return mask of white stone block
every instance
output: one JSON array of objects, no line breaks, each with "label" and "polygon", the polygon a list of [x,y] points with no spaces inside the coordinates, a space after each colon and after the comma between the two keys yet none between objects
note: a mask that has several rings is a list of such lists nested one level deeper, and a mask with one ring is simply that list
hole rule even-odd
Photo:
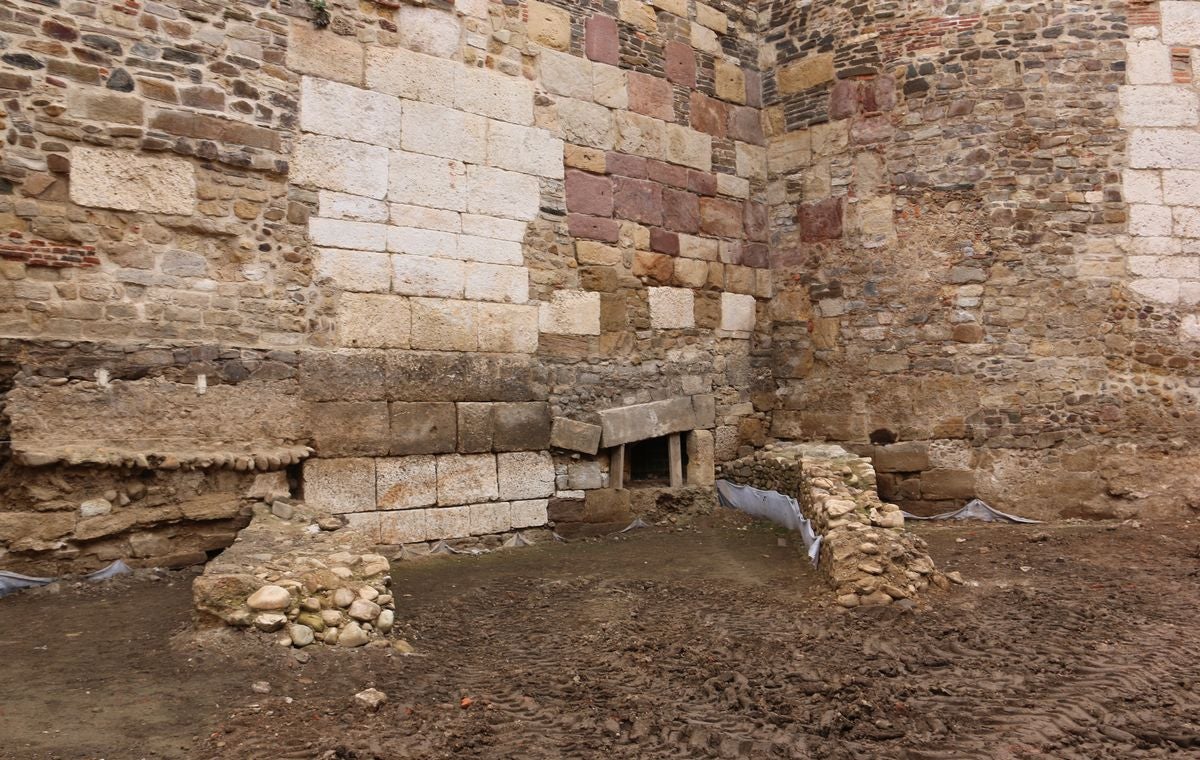
[{"label": "white stone block", "polygon": [[[668,161],[707,172],[712,169],[712,136],[681,125],[667,123],[666,128],[667,143],[666,148],[666,157]],[[765,166],[765,151],[763,161]]]},{"label": "white stone block", "polygon": [[[726,260],[720,255],[722,241],[714,239],[680,234],[680,255],[686,258],[691,258],[709,261]],[[740,249],[737,257],[731,258],[725,263],[731,263],[740,259]]]},{"label": "white stone block", "polygon": [[380,458],[376,460],[376,502],[379,509],[391,510],[404,509],[434,505],[437,495],[436,460],[434,456],[421,455],[392,458]]},{"label": "white stone block", "polygon": [[1162,40],[1164,44],[1174,46],[1200,47],[1200,4],[1192,0],[1163,0],[1159,3],[1162,20]]},{"label": "white stone block", "polygon": [[528,301],[529,287],[529,274],[526,267],[489,264],[472,262],[466,264],[465,297],[469,300],[522,304]]},{"label": "white stone block", "polygon": [[1162,201],[1169,205],[1192,206],[1200,206],[1200,171],[1169,170],[1162,172]]},{"label": "white stone block", "polygon": [[304,134],[298,138],[290,161],[289,182],[298,186],[330,190],[382,200],[388,190],[388,150],[384,148],[322,135]]},{"label": "white stone block", "polygon": [[1200,132],[1189,130],[1165,129],[1134,129],[1129,138],[1129,165],[1133,168],[1200,169]]},{"label": "white stone block", "polygon": [[402,109],[400,100],[393,96],[311,76],[304,76],[301,81],[300,128],[304,131],[392,148],[401,147]]},{"label": "white stone block", "polygon": [[404,297],[387,294],[344,292],[339,297],[336,319],[338,344],[342,346],[366,348],[408,348],[410,344],[411,316],[410,305]]},{"label": "white stone block", "polygon": [[[1173,209],[1174,223],[1174,236],[1178,238],[1193,239],[1200,238],[1200,208],[1190,207],[1178,207]],[[1189,260],[1200,261],[1200,259],[1189,258]]]},{"label": "white stone block", "polygon": [[746,177],[752,180],[766,180],[767,155],[765,147],[737,141],[735,145],[735,165],[738,176]]},{"label": "white stone block", "polygon": [[338,289],[348,291],[385,293],[391,289],[391,269],[388,255],[382,252],[346,250],[323,248],[318,250],[316,265],[317,282],[328,283]]},{"label": "white stone block", "polygon": [[511,512],[511,507],[508,501],[482,504],[472,504],[469,508],[469,527],[471,535],[483,535],[507,532],[512,529]]},{"label": "white stone block", "polygon": [[488,121],[482,116],[435,104],[413,102],[404,107],[403,148],[408,151],[458,160],[471,163],[484,163],[488,152]]},{"label": "white stone block", "polygon": [[1129,251],[1134,254],[1145,255],[1178,255],[1182,249],[1180,241],[1173,237],[1135,237],[1129,239]]},{"label": "white stone block", "polygon": [[413,205],[394,203],[389,205],[390,221],[393,226],[423,229],[457,233],[461,231],[460,213],[442,209],[436,209]]},{"label": "white stone block", "polygon": [[750,183],[747,179],[728,174],[720,173],[716,173],[717,185],[717,193],[741,199],[748,199],[750,190]]},{"label": "white stone block", "polygon": [[467,168],[462,162],[451,159],[403,151],[392,150],[390,154],[389,169],[388,200],[393,202],[460,211],[467,209]]},{"label": "white stone block", "polygon": [[536,351],[538,343],[538,310],[534,304],[509,304],[478,302],[474,303],[478,330],[478,350],[486,352],[531,354]]},{"label": "white stone block", "polygon": [[404,295],[449,298],[459,299],[463,297],[465,278],[465,266],[463,262],[452,259],[445,259],[406,255],[392,255],[391,259],[392,267],[392,288],[395,293]]},{"label": "white stone block", "polygon": [[625,71],[615,66],[603,64],[594,64],[592,69],[593,75],[593,84],[592,99],[598,104],[611,108],[622,110],[628,108],[628,94],[627,75]]},{"label": "white stone block", "polygon": [[348,529],[367,537],[374,543],[379,543],[380,539],[379,524],[379,512],[355,512],[343,514]]},{"label": "white stone block", "polygon": [[544,526],[548,521],[548,500],[544,499],[529,500],[515,501],[511,503],[511,510],[512,528],[517,529]]},{"label": "white stone block", "polygon": [[601,297],[599,293],[577,290],[559,290],[552,293],[550,302],[542,302],[539,307],[539,328],[541,332],[549,334],[580,335],[600,335],[600,319]]},{"label": "white stone block", "polygon": [[751,332],[755,327],[756,299],[751,295],[744,295],[726,292],[721,294],[721,330]]},{"label": "white stone block", "polygon": [[551,455],[545,451],[501,453],[497,455],[499,494],[501,499],[532,499],[553,496],[555,484],[554,464]]},{"label": "white stone block", "polygon": [[526,125],[532,125],[534,117],[534,86],[529,80],[508,76],[484,69],[460,66],[455,70],[454,83],[455,97],[454,106],[463,110],[507,122]]},{"label": "white stone block", "polygon": [[437,480],[438,502],[439,506],[450,506],[475,503],[496,499],[498,491],[495,454],[446,454],[437,456]]},{"label": "white stone block", "polygon": [[529,175],[482,166],[469,166],[467,171],[468,177],[468,188],[467,208],[471,213],[503,217],[526,221],[536,218],[540,205],[540,185],[537,178]]},{"label": "white stone block", "polygon": [[592,100],[593,82],[592,62],[586,58],[539,47],[539,60],[540,84],[551,94],[586,100]]},{"label": "white stone block", "polygon": [[1164,206],[1158,206],[1142,204],[1131,204],[1129,210],[1128,233],[1133,236],[1168,236],[1172,234],[1173,221],[1170,209]]},{"label": "white stone block", "polygon": [[375,460],[370,458],[345,458],[331,459],[319,458],[305,460],[303,468],[303,491],[305,501],[338,514],[350,512],[375,510]]},{"label": "white stone block", "polygon": [[490,125],[488,133],[487,164],[499,168],[539,176],[560,179],[564,177],[563,142],[544,129],[522,126],[494,120]]},{"label": "white stone block", "polygon": [[1173,77],[1170,47],[1156,40],[1126,41],[1127,60],[1126,65],[1128,83],[1133,85],[1152,84],[1169,84],[1173,82]]},{"label": "white stone block", "polygon": [[612,112],[606,107],[586,101],[576,99],[560,98],[556,104],[556,111],[559,136],[568,142],[604,150],[613,149],[615,142]]},{"label": "white stone block", "polygon": [[1140,277],[1155,278],[1195,278],[1200,277],[1200,260],[1191,257],[1177,256],[1158,257],[1154,256],[1129,256],[1128,261],[1129,272]]},{"label": "white stone block", "polygon": [[425,541],[432,537],[429,528],[428,515],[429,509],[409,509],[407,510],[387,511],[378,513],[380,537],[378,541],[382,544],[393,545],[412,543]]},{"label": "white stone block", "polygon": [[1200,340],[1200,316],[1190,314],[1184,316],[1181,321],[1180,330],[1180,337],[1184,340]]},{"label": "white stone block", "polygon": [[475,306],[472,302],[452,299],[412,298],[411,303],[412,320],[411,343],[414,349],[457,351],[476,351],[479,345]]},{"label": "white stone block", "polygon": [[698,23],[693,22],[690,27],[690,40],[692,47],[711,54],[715,56],[719,56],[723,54],[723,50],[716,32]]},{"label": "white stone block", "polygon": [[1200,123],[1200,94],[1190,88],[1171,85],[1132,85],[1120,87],[1120,115],[1122,123],[1129,126],[1162,127],[1177,127],[1194,126]]},{"label": "white stone block", "polygon": [[401,5],[396,22],[400,42],[402,46],[418,52],[443,58],[455,58],[460,52],[462,32],[461,26],[454,13],[427,7],[419,7]]},{"label": "white stone block", "polygon": [[458,258],[458,244],[460,236],[454,233],[427,229],[388,226],[387,231],[387,248],[390,252],[418,256],[452,258]]},{"label": "white stone block", "polygon": [[375,251],[383,251],[387,248],[388,227],[384,224],[312,217],[309,222],[309,237],[314,244],[336,248]]},{"label": "white stone block", "polygon": [[526,223],[521,221],[496,217],[470,214],[463,214],[461,218],[462,230],[463,234],[506,241],[523,242],[527,227]]},{"label": "white stone block", "polygon": [[135,151],[77,146],[71,149],[69,194],[72,201],[83,206],[155,213],[189,215],[194,212],[196,203],[195,170],[190,160],[164,155],[145,155]]},{"label": "white stone block", "polygon": [[386,223],[389,218],[388,206],[385,201],[327,190],[319,190],[318,195],[318,216],[331,219]]},{"label": "white stone block", "polygon": [[1126,169],[1123,175],[1123,195],[1126,202],[1132,204],[1147,204],[1158,205],[1163,202],[1163,187],[1159,171]]},{"label": "white stone block", "polygon": [[1150,300],[1162,303],[1174,303],[1179,300],[1180,292],[1180,282],[1176,279],[1143,278],[1132,280],[1129,285],[1130,289],[1135,293]]},{"label": "white stone block", "polygon": [[470,507],[466,506],[458,507],[436,508],[427,510],[429,540],[462,538],[470,535],[469,520]]},{"label": "white stone block", "polygon": [[677,329],[694,327],[694,294],[692,290],[684,288],[658,287],[650,287],[649,292],[649,299],[651,326],[656,329]]},{"label": "white stone block", "polygon": [[521,243],[512,241],[463,234],[458,239],[458,249],[456,257],[466,261],[485,263],[519,265],[523,263],[523,251]]},{"label": "white stone block", "polygon": [[369,89],[408,99],[451,106],[454,100],[454,89],[453,84],[456,72],[465,66],[461,63],[418,53],[404,48],[392,48],[370,45],[366,53],[366,82]]}]

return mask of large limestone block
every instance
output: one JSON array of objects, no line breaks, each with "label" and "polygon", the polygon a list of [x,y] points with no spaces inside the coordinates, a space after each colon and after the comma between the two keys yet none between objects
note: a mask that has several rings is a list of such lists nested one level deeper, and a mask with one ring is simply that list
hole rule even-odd
[{"label": "large limestone block", "polygon": [[596,103],[609,108],[622,110],[627,108],[629,103],[628,88],[628,73],[616,66],[596,63],[593,67],[593,82],[592,99]]},{"label": "large limestone block", "polygon": [[822,53],[805,58],[780,67],[777,74],[778,88],[782,94],[791,94],[798,93],[813,87],[832,81],[835,75],[833,53]]},{"label": "large limestone block", "polygon": [[598,452],[602,431],[601,426],[556,416],[553,420],[551,435],[551,445],[558,448],[594,455]]},{"label": "large limestone block", "polygon": [[392,265],[392,290],[396,293],[404,295],[461,299],[463,296],[466,272],[464,262],[452,259],[437,258],[409,255],[394,255],[390,257]]},{"label": "large limestone block", "polygon": [[529,274],[526,267],[498,265],[482,263],[468,263],[465,281],[465,295],[468,300],[523,304],[528,301],[529,289]]},{"label": "large limestone block", "polygon": [[381,200],[327,190],[319,190],[318,195],[318,216],[323,218],[370,222],[385,223],[389,221],[389,211],[388,204]]},{"label": "large limestone block", "polygon": [[346,292],[340,295],[337,312],[337,338],[340,346],[364,348],[408,348],[410,344],[411,324],[412,316],[408,300],[400,296],[387,294]]},{"label": "large limestone block", "polygon": [[371,251],[382,251],[386,250],[387,232],[386,224],[314,217],[309,221],[309,237],[314,244],[338,248]]},{"label": "large limestone block", "polygon": [[458,212],[440,209],[436,209],[415,205],[396,203],[388,204],[390,223],[395,226],[427,230],[458,233],[462,231],[461,216]]},{"label": "large limestone block", "polygon": [[324,135],[304,134],[298,138],[291,158],[289,180],[293,184],[303,187],[326,189],[376,199],[383,199],[388,189],[388,150],[381,146],[374,146]]},{"label": "large limestone block", "polygon": [[475,306],[472,302],[446,299],[412,298],[411,302],[412,320],[412,347],[418,349],[458,351],[475,351],[478,347]]},{"label": "large limestone block", "polygon": [[678,397],[671,399],[604,410],[598,413],[602,429],[602,446],[608,447],[698,428],[691,397]]},{"label": "large limestone block", "polygon": [[430,540],[461,538],[470,536],[469,519],[470,507],[466,506],[459,507],[427,509],[428,531]]},{"label": "large limestone block", "polygon": [[559,98],[556,104],[557,123],[559,135],[567,142],[604,150],[612,149],[614,145],[613,115],[609,108],[579,99]]},{"label": "large limestone block", "polygon": [[308,21],[295,20],[290,26],[286,58],[287,68],[296,73],[313,75],[355,85],[362,85],[364,53],[363,47],[355,38],[334,34],[326,30],[317,29]]},{"label": "large limestone block", "polygon": [[1129,84],[1135,85],[1152,84],[1169,84],[1173,82],[1172,64],[1170,47],[1157,40],[1126,41],[1127,75]]},{"label": "large limestone block", "polygon": [[1162,18],[1162,42],[1167,45],[1200,47],[1200,4],[1192,0],[1164,0],[1159,4]]},{"label": "large limestone block", "polygon": [[395,455],[448,453],[455,451],[457,438],[457,417],[454,404],[447,402],[393,402],[389,405],[391,422],[390,453]]},{"label": "large limestone block", "polygon": [[506,500],[519,499],[532,499],[552,496],[555,489],[555,474],[553,461],[549,453],[544,451],[524,451],[497,454],[499,497]]},{"label": "large limestone block", "polygon": [[196,201],[196,185],[194,168],[190,160],[162,155],[151,156],[124,150],[76,146],[70,152],[70,198],[74,203],[85,206],[131,211],[187,215],[194,212]]},{"label": "large limestone block", "polygon": [[512,529],[511,506],[508,502],[495,502],[497,503],[477,504],[470,505],[469,512],[469,527],[471,535],[481,535],[503,533]]},{"label": "large limestone block", "polygon": [[512,528],[517,529],[544,526],[548,520],[548,499],[535,499],[529,500],[515,501],[511,503],[511,512]]},{"label": "large limestone block", "polygon": [[493,427],[493,448],[497,451],[526,451],[546,449],[549,445],[551,422],[548,405],[544,402],[506,402],[494,404],[492,417]]},{"label": "large limestone block", "polygon": [[721,293],[721,329],[733,331],[753,331],[755,326],[755,315],[756,301],[753,296],[730,293]]},{"label": "large limestone block", "polygon": [[351,457],[384,455],[388,453],[390,432],[386,402],[329,401],[308,404],[306,420],[311,426],[313,445],[319,457]]},{"label": "large limestone block", "polygon": [[681,125],[666,124],[666,157],[668,161],[707,172],[712,169],[712,136]]},{"label": "large limestone block", "polygon": [[695,326],[694,307],[694,292],[688,288],[650,287],[649,295],[651,326],[656,329],[671,329],[690,328]]},{"label": "large limestone block", "polygon": [[498,168],[539,176],[560,179],[564,177],[563,152],[563,142],[546,130],[522,126],[499,121],[492,121],[488,130],[487,159],[489,164]]},{"label": "large limestone block", "polygon": [[458,55],[461,46],[462,28],[454,13],[432,8],[403,5],[399,10],[397,22],[399,40],[402,46],[418,52],[443,58],[452,58]]},{"label": "large limestone block", "polygon": [[394,510],[428,506],[436,504],[436,460],[434,456],[419,455],[394,458],[381,458],[376,461],[376,500],[379,509]]},{"label": "large limestone block", "polygon": [[413,152],[392,150],[388,166],[388,201],[459,211],[467,210],[467,168],[462,162],[449,158],[430,156]]},{"label": "large limestone block", "polygon": [[543,49],[539,57],[540,83],[550,94],[590,101],[593,91],[593,63],[585,58]]},{"label": "large limestone block", "polygon": [[[457,240],[458,245],[455,257],[465,261],[494,264],[519,265],[523,263],[523,248],[520,242],[483,236],[463,234]],[[524,222],[516,222],[524,227]],[[464,215],[465,220],[471,215]]]},{"label": "large limestone block", "polygon": [[458,234],[445,231],[406,227],[388,226],[386,245],[388,251],[412,256],[450,258],[459,258],[458,248],[460,238]]},{"label": "large limestone block", "polygon": [[535,364],[529,357],[485,355],[476,353],[444,353],[408,351],[404,352],[386,352],[384,358],[386,391],[390,399],[418,401],[436,400],[459,401],[522,401],[545,398],[546,388],[542,384]]},{"label": "large limestone block", "polygon": [[692,486],[705,485],[712,485],[715,481],[715,446],[713,433],[708,430],[693,430],[686,435],[686,447],[688,459],[686,477],[687,484]]},{"label": "large limestone block", "polygon": [[303,493],[305,501],[337,513],[375,510],[375,460],[368,458],[320,459],[305,460],[303,471]]},{"label": "large limestone block", "polygon": [[497,240],[510,241],[519,243],[523,241],[526,232],[527,224],[520,221],[483,215],[463,214],[461,218],[462,232],[467,235]]},{"label": "large limestone block", "polygon": [[571,18],[569,12],[537,0],[529,0],[527,7],[527,32],[531,40],[541,45],[563,51],[569,50],[571,38]]},{"label": "large limestone block", "polygon": [[405,106],[403,125],[403,148],[408,151],[474,163],[483,163],[488,153],[488,121],[483,116],[435,104],[416,102]]},{"label": "large limestone block", "polygon": [[461,66],[456,69],[454,79],[454,106],[480,115],[517,124],[532,125],[534,117],[533,103],[534,97],[534,87],[530,81],[497,73],[489,70]]},{"label": "large limestone block", "polygon": [[446,454],[437,457],[437,487],[438,505],[449,506],[478,503],[495,499],[498,493],[496,459],[494,454]]},{"label": "large limestone block", "polygon": [[1130,167],[1136,169],[1160,168],[1169,169],[1189,169],[1200,170],[1200,132],[1192,130],[1164,129],[1134,129],[1129,138],[1129,157]]},{"label": "large limestone block", "polygon": [[[723,60],[717,60],[714,65],[715,71],[715,87],[717,98],[740,104],[746,104],[746,89],[745,74],[742,68],[736,63]],[[832,55],[830,55],[830,69],[832,69]],[[793,90],[782,90],[787,93]],[[781,90],[783,85],[781,80]]]},{"label": "large limestone block", "polygon": [[368,89],[407,99],[449,106],[454,103],[454,89],[452,85],[457,71],[463,67],[462,63],[419,53],[403,48],[391,48],[373,45],[366,52],[366,82]]},{"label": "large limestone block", "polygon": [[1154,127],[1177,127],[1194,126],[1200,123],[1200,94],[1190,88],[1167,85],[1137,85],[1120,87],[1120,117],[1124,125]]},{"label": "large limestone block", "polygon": [[509,304],[480,302],[475,304],[478,329],[478,347],[480,351],[500,353],[535,353],[538,345],[538,310],[535,304]]},{"label": "large limestone block", "polygon": [[433,537],[430,528],[428,513],[433,510],[421,509],[403,510],[378,512],[380,543],[394,545],[425,541]]},{"label": "large limestone block", "polygon": [[930,469],[931,463],[928,443],[916,441],[877,446],[872,456],[874,466],[877,472],[919,472]]},{"label": "large limestone block", "polygon": [[338,289],[350,291],[387,293],[391,285],[390,258],[385,252],[346,250],[323,248],[318,251],[316,265],[317,281],[329,284]]},{"label": "large limestone block", "polygon": [[663,121],[631,112],[618,112],[615,119],[616,135],[615,147],[619,151],[649,158],[662,159],[666,158],[666,125]]},{"label": "large limestone block", "polygon": [[301,81],[300,128],[305,131],[392,148],[400,148],[402,121],[401,100],[391,96],[316,77],[306,76]]},{"label": "large limestone block", "polygon": [[[1169,205],[1176,206],[1200,206],[1200,171],[1185,171],[1170,170],[1162,172],[1162,195],[1157,201],[1148,199],[1141,201],[1136,201],[1127,197],[1127,202],[1133,203],[1138,202],[1164,202]],[[1128,176],[1134,172],[1126,171],[1126,192],[1128,197]]]},{"label": "large limestone block", "polygon": [[570,335],[600,335],[600,310],[601,298],[599,293],[574,290],[560,290],[553,293],[550,302],[542,302],[539,307],[539,329],[544,333]]},{"label": "large limestone block", "polygon": [[537,218],[540,203],[540,184],[535,176],[483,166],[472,166],[467,168],[468,184],[467,208],[471,213],[527,221]]}]

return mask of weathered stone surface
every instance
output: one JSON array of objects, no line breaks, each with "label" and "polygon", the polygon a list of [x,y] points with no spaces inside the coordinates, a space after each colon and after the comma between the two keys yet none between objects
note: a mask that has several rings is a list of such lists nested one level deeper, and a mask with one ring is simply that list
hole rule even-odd
[{"label": "weathered stone surface", "polygon": [[756,300],[753,296],[728,293],[721,293],[721,329],[735,331],[753,331],[755,327],[755,320]]},{"label": "weathered stone surface", "polygon": [[297,185],[335,191],[377,199],[384,199],[388,186],[388,149],[381,146],[374,146],[322,135],[308,134],[298,138],[291,160],[289,180]]},{"label": "weathered stone surface", "polygon": [[380,542],[386,544],[402,544],[428,540],[432,536],[428,517],[430,512],[435,511],[430,509],[405,509],[396,511],[385,511],[378,513],[380,536]]},{"label": "weathered stone surface", "polygon": [[595,292],[559,290],[552,293],[550,302],[544,302],[539,305],[539,330],[544,333],[568,335],[600,335],[601,294]]},{"label": "weathered stone surface", "polygon": [[537,527],[545,525],[548,520],[548,499],[534,499],[530,500],[515,501],[511,503],[511,525],[513,529]]},{"label": "weathered stone surface", "polygon": [[447,453],[455,451],[457,438],[456,412],[454,404],[441,402],[393,402],[389,404],[390,422],[390,438],[389,453],[394,455]]},{"label": "weathered stone surface", "polygon": [[687,461],[686,483],[693,486],[706,485],[712,485],[715,481],[715,448],[713,432],[707,430],[692,430],[687,434],[686,441],[688,463]]},{"label": "weathered stone surface", "polygon": [[512,529],[511,506],[507,501],[482,504],[474,504],[469,506],[469,530],[471,535],[482,535],[506,532]]},{"label": "weathered stone surface", "polygon": [[497,454],[499,498],[508,500],[517,499],[535,499],[553,495],[555,488],[555,479],[554,464],[548,452],[542,451],[522,451]]},{"label": "weathered stone surface", "polygon": [[686,397],[672,399],[603,410],[598,412],[602,429],[602,446],[607,447],[647,439],[696,428],[696,419],[691,399]]},{"label": "weathered stone surface", "polygon": [[376,505],[375,496],[375,460],[367,458],[347,458],[343,459],[311,459],[305,462],[303,473],[303,496],[307,501],[336,513],[354,512],[374,510]]},{"label": "weathered stone surface", "polygon": [[562,417],[554,417],[552,425],[550,444],[555,447],[593,455],[597,453],[601,438],[602,430],[601,426]]},{"label": "weathered stone surface", "polygon": [[549,446],[551,423],[548,404],[541,402],[502,402],[493,405],[493,448],[497,451],[520,451],[545,449]]},{"label": "weathered stone surface", "polygon": [[313,443],[318,456],[327,457],[373,456],[388,454],[390,439],[386,405],[383,401],[364,402],[348,401],[328,401],[308,404],[307,412],[313,431]]},{"label": "weathered stone surface", "polygon": [[649,291],[651,326],[658,329],[668,329],[689,328],[695,325],[693,290],[684,288],[652,287]]},{"label": "weathered stone surface", "polygon": [[400,148],[402,110],[400,101],[395,97],[307,75],[301,81],[300,128],[305,131],[392,148]]},{"label": "weathered stone surface", "polygon": [[907,442],[876,447],[872,456],[873,463],[877,472],[919,472],[930,469],[930,460],[928,454],[928,444],[921,442]]},{"label": "weathered stone surface", "polygon": [[496,457],[492,454],[448,454],[437,456],[437,486],[439,506],[451,506],[483,502],[497,497],[497,482]]},{"label": "weathered stone surface", "polygon": [[390,510],[429,506],[436,504],[437,498],[436,488],[437,484],[435,456],[408,456],[396,458],[381,458],[376,460],[376,502],[379,509]]},{"label": "weathered stone surface", "polygon": [[173,157],[141,155],[132,151],[77,146],[71,150],[71,171],[70,194],[72,201],[84,206],[168,214],[192,214],[196,203],[196,184],[193,166],[188,160]]},{"label": "weathered stone surface", "polygon": [[427,514],[427,531],[430,539],[448,539],[465,537],[471,535],[469,518],[470,506],[458,506],[460,507],[439,508],[426,510]]}]

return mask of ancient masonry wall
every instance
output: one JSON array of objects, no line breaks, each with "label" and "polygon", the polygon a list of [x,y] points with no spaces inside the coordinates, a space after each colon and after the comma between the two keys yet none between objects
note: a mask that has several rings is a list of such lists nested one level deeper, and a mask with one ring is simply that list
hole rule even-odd
[{"label": "ancient masonry wall", "polygon": [[1040,517],[1160,514],[1180,509],[1194,485],[1196,337],[1188,331],[1196,301],[1185,299],[1192,239],[1184,180],[1194,158],[1196,91],[1192,80],[1197,4],[1188,2],[769,3],[764,5],[764,115],[767,126],[772,265],[777,288],[770,310],[780,394],[771,432],[778,437],[838,441],[875,459],[881,494],[911,509],[938,510],[976,496],[1004,508]]},{"label": "ancient masonry wall", "polygon": [[257,471],[339,512],[377,542],[397,543],[507,532],[562,516],[591,520],[588,494],[611,485],[610,443],[551,449],[553,418],[599,426],[601,410],[653,402],[672,412],[670,430],[651,423],[642,434],[685,434],[691,482],[710,482],[713,458],[731,458],[764,441],[772,385],[768,354],[765,158],[755,14],[740,6],[690,2],[573,4],[463,2],[452,7],[330,1],[330,26],[317,29],[307,2],[14,2],[0,9],[0,87],[5,93],[0,189],[4,422],[12,432],[0,480],[15,497],[3,504],[0,563],[28,568],[92,567],[120,554],[156,564],[195,544],[214,551],[221,541],[186,542],[205,527],[166,509],[167,495],[138,515],[84,531],[83,502],[109,494],[107,517],[132,510],[118,486],[133,479],[185,479],[198,494],[221,494],[243,520]]}]

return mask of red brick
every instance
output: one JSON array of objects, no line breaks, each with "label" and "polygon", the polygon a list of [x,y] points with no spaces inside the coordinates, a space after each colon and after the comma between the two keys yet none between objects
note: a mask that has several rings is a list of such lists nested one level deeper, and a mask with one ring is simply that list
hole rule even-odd
[{"label": "red brick", "polygon": [[763,243],[748,243],[742,247],[740,265],[758,268],[769,268],[769,246]]},{"label": "red brick", "polygon": [[830,94],[830,119],[843,119],[852,116],[856,111],[858,107],[860,85],[858,81],[852,80],[840,80],[833,87]]},{"label": "red brick", "polygon": [[609,152],[606,156],[606,168],[609,174],[638,178],[644,178],[648,177],[647,160],[644,158],[622,153]]},{"label": "red brick", "polygon": [[613,208],[612,180],[607,177],[588,173],[572,169],[566,172],[565,187],[567,207],[570,212],[606,217],[612,216]]},{"label": "red brick", "polygon": [[690,88],[694,88],[696,83],[696,64],[694,51],[690,46],[680,42],[674,41],[667,43],[665,50],[665,70],[668,81]]},{"label": "red brick", "polygon": [[667,188],[663,190],[664,226],[677,232],[692,233],[699,231],[700,225],[700,205],[699,198],[693,193]]},{"label": "red brick", "polygon": [[743,209],[741,203],[721,198],[709,198],[700,198],[700,209],[701,229],[708,234],[730,238],[741,238],[743,234]]},{"label": "red brick", "polygon": [[759,109],[738,106],[730,109],[728,135],[732,139],[759,145],[765,144],[765,138],[762,127]]},{"label": "red brick", "polygon": [[662,223],[663,213],[662,186],[658,183],[645,180],[622,177],[617,177],[614,181],[614,213],[619,218],[657,226]]},{"label": "red brick", "polygon": [[615,65],[619,65],[619,34],[616,20],[612,17],[596,15],[588,19],[585,26],[585,54],[589,60]]},{"label": "red brick", "polygon": [[749,70],[745,70],[746,96],[746,105],[753,108],[762,108],[762,77],[760,72]]},{"label": "red brick", "polygon": [[708,196],[715,195],[717,186],[715,174],[692,170],[689,173],[689,189],[701,195]]},{"label": "red brick", "polygon": [[843,216],[841,198],[836,197],[802,205],[798,212],[798,222],[800,226],[802,241],[809,242],[839,239],[842,235],[842,226]]},{"label": "red brick", "polygon": [[631,70],[628,74],[628,90],[629,110],[666,121],[674,121],[674,92],[668,80],[637,72]]},{"label": "red brick", "polygon": [[580,214],[568,213],[567,218],[569,234],[575,237],[598,240],[606,242],[617,242],[619,235],[619,223],[613,219],[597,217]]},{"label": "red brick", "polygon": [[761,203],[747,202],[744,206],[744,225],[748,239],[758,242],[765,242],[768,238],[768,215],[766,205]]},{"label": "red brick", "polygon": [[695,130],[707,133],[713,136],[722,138],[726,136],[726,126],[728,118],[728,106],[724,103],[694,90],[690,96],[690,119],[691,125]]},{"label": "red brick", "polygon": [[679,188],[687,188],[689,171],[686,167],[655,160],[647,160],[647,174],[649,179]]},{"label": "red brick", "polygon": [[651,249],[657,252],[674,255],[678,255],[680,248],[679,238],[678,234],[659,228],[652,228],[650,231],[650,241]]}]

